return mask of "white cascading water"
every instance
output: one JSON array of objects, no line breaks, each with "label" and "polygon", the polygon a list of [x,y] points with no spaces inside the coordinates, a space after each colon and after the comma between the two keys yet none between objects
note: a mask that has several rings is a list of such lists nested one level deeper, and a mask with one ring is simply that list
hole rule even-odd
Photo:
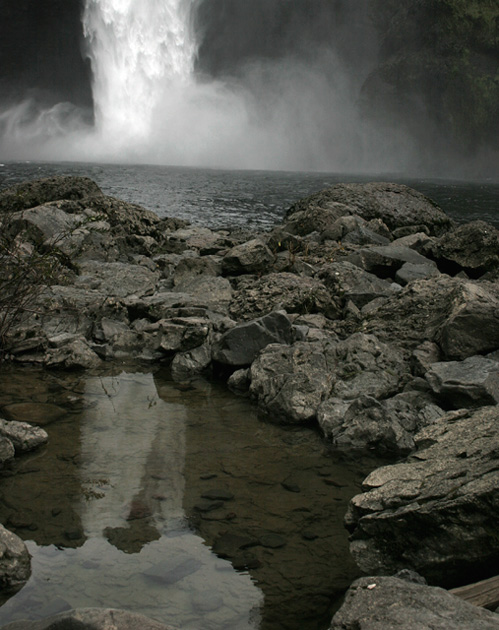
[{"label": "white cascading water", "polygon": [[[369,127],[359,114],[358,98],[363,75],[349,71],[336,50],[333,36],[330,47],[315,49],[312,44],[302,56],[291,55],[280,58],[255,58],[240,67],[237,76],[223,80],[206,77],[201,80],[194,74],[199,42],[194,26],[196,10],[203,0],[84,0],[83,28],[93,73],[94,126],[88,125],[84,114],[76,107],[62,103],[46,110],[35,107],[29,100],[0,113],[0,140],[4,147],[4,159],[39,159],[125,162],[236,168],[338,171],[360,171],[374,163],[378,169],[399,169],[409,145],[403,133],[401,138]],[[264,17],[255,13],[253,29]],[[358,11],[366,11],[367,2],[361,2]]]},{"label": "white cascading water", "polygon": [[94,77],[93,88],[96,128],[104,141],[136,142],[147,141],[150,134],[154,111],[160,104],[165,90],[173,90],[191,80],[197,48],[192,25],[192,13],[197,0],[85,0],[83,27]]}]

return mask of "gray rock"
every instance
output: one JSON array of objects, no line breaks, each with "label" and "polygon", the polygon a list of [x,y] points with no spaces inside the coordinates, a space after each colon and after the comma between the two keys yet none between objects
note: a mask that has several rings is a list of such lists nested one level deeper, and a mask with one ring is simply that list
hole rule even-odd
[{"label": "gray rock", "polygon": [[165,249],[170,252],[175,253],[179,253],[191,249],[200,250],[208,248],[214,244],[218,240],[219,235],[207,228],[198,226],[186,226],[184,221],[184,226],[172,232],[167,238]]},{"label": "gray rock", "polygon": [[434,363],[426,374],[426,378],[435,393],[447,404],[455,408],[464,407],[473,407],[499,403],[499,362],[480,356],[474,356],[461,361],[440,362]]},{"label": "gray rock", "polygon": [[[425,341],[432,341],[438,343],[445,359],[463,359],[467,357],[492,351],[499,347],[499,300],[497,296],[497,288],[491,283],[475,283],[442,274],[434,278],[414,281],[399,292],[385,299],[368,312],[363,311],[364,319],[363,327],[366,332],[372,332],[384,341],[397,343],[412,350]],[[370,308],[374,301],[363,309]]]},{"label": "gray rock", "polygon": [[193,256],[187,256],[180,258],[173,272],[172,277],[174,286],[181,292],[185,290],[193,281],[200,278],[215,277],[220,275],[222,270],[221,258],[213,256],[202,256],[197,255]]},{"label": "gray rock", "polygon": [[205,343],[193,349],[185,352],[180,352],[176,354],[172,362],[171,367],[172,376],[174,380],[183,380],[197,374],[201,374],[209,368],[211,364],[212,349],[210,343]]},{"label": "gray rock", "polygon": [[17,590],[23,586],[29,578],[31,573],[31,567],[30,556],[24,542],[17,536],[0,525],[0,590],[9,592]]},{"label": "gray rock", "polygon": [[100,609],[87,608],[72,610],[40,621],[19,621],[3,626],[2,630],[128,630],[175,630],[170,626],[165,625],[159,622],[131,612],[113,609]]},{"label": "gray rock", "polygon": [[9,229],[17,232],[22,230],[30,239],[30,241],[40,245],[47,242],[56,245],[65,237],[67,237],[77,226],[79,222],[72,216],[55,206],[49,205],[47,206],[40,206],[13,214],[10,218],[9,223]]},{"label": "gray rock", "polygon": [[448,315],[439,330],[436,339],[443,351],[444,355],[447,359],[463,359],[478,354],[484,354],[499,349],[499,294],[497,286],[490,284],[474,284],[470,282],[462,282],[454,290],[450,298],[451,302],[448,309]]},{"label": "gray rock", "polygon": [[390,239],[380,235],[366,227],[360,227],[346,234],[343,240],[344,243],[359,245],[386,245],[390,243]]},{"label": "gray rock", "polygon": [[377,398],[389,397],[401,389],[408,376],[408,368],[404,363],[402,355],[395,349],[379,342],[373,335],[368,336],[358,332],[340,343],[332,338],[317,342],[298,342],[290,346],[273,344],[264,349],[251,366],[251,395],[258,400],[259,408],[272,417],[284,422],[297,423],[307,422],[315,418],[321,404],[330,397],[350,401],[365,395]]},{"label": "gray rock", "polygon": [[444,416],[444,411],[435,405],[431,397],[420,392],[403,392],[394,397],[379,401],[372,396],[362,395],[353,401],[335,398],[330,398],[319,406],[318,413],[318,422],[324,434],[336,448],[343,450],[366,450],[382,455],[391,454],[406,455],[415,449],[414,436],[417,431]]},{"label": "gray rock", "polygon": [[186,352],[198,347],[205,343],[211,330],[211,323],[207,318],[190,317],[174,318],[170,320],[161,320],[157,323],[160,336],[160,347],[167,353]]},{"label": "gray rock", "polygon": [[96,183],[89,178],[73,176],[56,176],[47,178],[26,182],[1,191],[0,196],[0,210],[7,211],[16,211],[30,208],[58,200],[79,200],[93,196],[103,196],[102,192]]},{"label": "gray rock", "polygon": [[185,282],[175,288],[174,291],[181,290],[184,294],[188,294],[196,302],[201,303],[212,311],[219,313],[227,313],[233,294],[231,285],[228,279],[220,276],[213,277],[209,276],[201,276]]},{"label": "gray rock", "polygon": [[89,345],[85,339],[81,338],[75,338],[67,344],[60,347],[48,350],[45,356],[45,364],[47,367],[71,369],[79,368],[83,368],[87,369],[97,367],[102,362],[99,357]]},{"label": "gray rock", "polygon": [[81,275],[75,280],[75,286],[79,288],[96,290],[108,297],[115,297],[124,298],[131,295],[143,296],[152,293],[160,276],[160,272],[152,272],[147,268],[141,265],[133,265],[119,262],[107,263],[92,261],[88,261],[80,264]]},{"label": "gray rock", "polygon": [[229,275],[234,275],[263,272],[267,271],[274,259],[274,255],[262,240],[257,238],[232,248],[224,257],[222,261],[222,269],[224,274]]},{"label": "gray rock", "polygon": [[184,315],[188,313],[192,316],[204,316],[207,308],[204,298],[196,298],[186,293],[173,292],[167,291],[156,292],[150,296],[139,298],[132,296],[123,301],[126,306],[132,320],[146,319],[153,321],[165,320]]},{"label": "gray rock", "polygon": [[471,277],[478,277],[489,271],[496,269],[499,265],[499,231],[493,226],[482,221],[474,221],[460,226],[443,235],[431,249],[432,257],[437,261],[441,268],[449,273],[457,273],[463,269]]},{"label": "gray rock", "polygon": [[261,318],[237,326],[224,333],[213,349],[213,358],[220,363],[233,366],[248,366],[253,362],[260,351],[268,345],[272,343],[291,344],[294,339],[294,332],[289,319],[284,312],[273,312]]},{"label": "gray rock", "polygon": [[394,290],[390,283],[368,272],[349,262],[344,261],[342,262],[334,263],[323,266],[318,276],[329,290],[333,296],[340,296],[342,304],[350,300],[359,308],[380,296],[384,297],[393,294]]},{"label": "gray rock", "polygon": [[15,449],[13,443],[8,438],[4,437],[0,437],[0,467],[2,467],[13,459],[15,455]]},{"label": "gray rock", "polygon": [[328,355],[332,347],[326,342],[297,342],[291,346],[276,344],[267,345],[250,367],[251,380],[250,393],[258,402],[259,408],[275,420],[292,424],[311,422],[316,416],[319,405],[331,393],[331,377],[329,373]]},{"label": "gray rock", "polygon": [[250,382],[250,368],[236,370],[230,377],[227,382],[228,388],[233,392],[237,394],[245,394],[249,392]]},{"label": "gray rock", "polygon": [[363,248],[352,254],[346,257],[347,261],[381,278],[395,278],[397,272],[407,263],[418,266],[423,265],[427,268],[435,267],[435,272],[439,272],[434,263],[414,250],[403,246],[392,244],[388,245]]},{"label": "gray rock", "polygon": [[0,418],[0,436],[9,440],[14,446],[16,453],[24,453],[35,449],[48,442],[48,433],[39,427],[33,426],[25,422],[7,421]]},{"label": "gray rock", "polygon": [[392,183],[378,183],[374,182],[365,184],[339,184],[319,192],[294,204],[288,212],[288,224],[296,212],[316,211],[320,210],[328,212],[334,209],[338,212],[338,207],[341,203],[348,207],[349,211],[340,211],[341,215],[348,214],[356,214],[367,220],[380,219],[392,230],[412,226],[419,231],[423,224],[431,234],[441,234],[447,231],[453,224],[450,218],[432,201],[420,193],[406,186]]},{"label": "gray rock", "polygon": [[415,437],[417,451],[402,463],[377,469],[366,478],[363,484],[364,493],[356,496],[351,501],[345,521],[352,534],[350,548],[354,559],[363,572],[370,574],[390,574],[404,568],[414,569],[431,582],[448,586],[462,584],[463,576],[472,575],[479,577],[481,571],[496,564],[499,553],[499,540],[496,534],[499,515],[498,487],[499,481],[499,435],[496,428],[499,418],[499,406],[481,408],[473,412],[463,410],[446,414],[436,423],[423,429]]},{"label": "gray rock", "polygon": [[333,618],[330,630],[487,630],[499,630],[499,617],[491,612],[468,603],[454,596],[442,588],[430,587],[394,577],[364,577],[354,582],[346,594],[343,605]]},{"label": "gray rock", "polygon": [[271,273],[256,280],[252,278],[241,278],[234,293],[229,312],[232,317],[239,321],[246,321],[257,318],[277,310],[284,310],[289,313],[309,314],[320,313],[332,319],[339,317],[342,309],[333,299],[324,284],[317,279],[297,275],[287,272],[281,273]]},{"label": "gray rock", "polygon": [[438,276],[440,273],[438,269],[434,263],[415,264],[413,263],[404,263],[400,269],[395,273],[395,280],[403,286],[413,281]]},{"label": "gray rock", "polygon": [[[312,197],[297,203],[289,209],[283,228],[286,231],[294,235],[305,236],[315,232],[322,234],[326,234],[331,229],[331,237],[335,240],[339,233],[343,234],[344,232],[333,227],[335,223],[340,217],[355,214],[355,208],[350,207],[342,203],[331,202],[326,205],[320,205],[315,202],[314,195]],[[310,204],[306,202],[310,200]]]},{"label": "gray rock", "polygon": [[439,346],[435,343],[430,341],[425,341],[413,351],[411,358],[411,364],[414,375],[418,377],[424,377],[426,373],[431,367],[435,363],[439,362],[441,359],[441,354]]}]

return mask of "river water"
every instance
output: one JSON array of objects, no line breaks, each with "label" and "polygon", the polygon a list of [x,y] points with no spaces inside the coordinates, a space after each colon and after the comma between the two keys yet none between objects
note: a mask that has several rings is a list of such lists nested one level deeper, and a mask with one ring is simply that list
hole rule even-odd
[{"label": "river water", "polygon": [[266,230],[281,221],[287,208],[299,199],[340,182],[393,181],[406,184],[429,196],[459,222],[482,219],[499,226],[499,183],[491,181],[470,182],[408,178],[399,174],[378,174],[364,175],[267,171],[237,171],[176,167],[137,165],[17,162],[0,165],[0,187],[10,186],[25,180],[54,175],[83,175],[94,179],[106,193],[147,207],[161,216],[175,216],[210,228],[232,227],[236,226]]},{"label": "river water", "polygon": [[[326,628],[343,592],[358,573],[349,556],[343,521],[349,499],[360,490],[363,477],[380,462],[342,457],[331,451],[313,428],[286,429],[261,422],[249,400],[233,396],[223,385],[201,379],[188,383],[174,383],[165,369],[145,370],[135,366],[108,366],[102,371],[70,374],[2,366],[0,385],[0,416],[42,424],[49,434],[49,444],[37,452],[17,459],[10,470],[3,471],[0,487],[0,521],[25,540],[32,556],[33,574],[26,586],[0,606],[0,624],[24,618],[39,619],[73,607],[117,607],[141,613],[186,630],[318,630]],[[0,165],[0,187],[55,174],[86,175],[98,182],[104,192],[146,206],[162,216],[175,216],[215,228],[234,226],[267,230],[282,218],[287,207],[297,199],[340,181],[391,180],[409,184],[433,198],[458,221],[481,218],[499,225],[499,185],[489,182],[450,182],[408,179],[394,176],[342,176],[329,174],[250,171],[226,171],[150,166],[22,162]]]},{"label": "river water", "polygon": [[361,481],[374,465],[374,461],[342,458],[331,452],[315,430],[308,428],[286,429],[260,421],[250,401],[233,395],[219,384],[200,379],[186,384],[173,383],[164,368],[152,372],[123,366],[92,372],[72,374],[3,366],[0,387],[0,412],[9,419],[29,418],[49,433],[49,445],[34,453],[17,459],[12,468],[3,472],[0,495],[0,521],[24,539],[32,556],[33,574],[27,585],[0,608],[0,624],[24,618],[39,619],[73,607],[115,607],[141,613],[183,629],[231,630],[296,628],[307,629],[326,628],[342,592],[358,574],[348,554],[348,543],[342,520],[350,497],[359,492]]}]

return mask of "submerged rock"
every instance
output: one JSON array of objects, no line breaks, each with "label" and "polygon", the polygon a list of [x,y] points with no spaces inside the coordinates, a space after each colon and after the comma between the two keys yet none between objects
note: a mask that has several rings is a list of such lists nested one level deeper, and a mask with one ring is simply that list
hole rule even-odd
[{"label": "submerged rock", "polygon": [[72,610],[40,621],[17,621],[2,627],[2,630],[117,630],[174,630],[173,626],[168,626],[144,616],[123,610],[96,608],[85,608]]}]

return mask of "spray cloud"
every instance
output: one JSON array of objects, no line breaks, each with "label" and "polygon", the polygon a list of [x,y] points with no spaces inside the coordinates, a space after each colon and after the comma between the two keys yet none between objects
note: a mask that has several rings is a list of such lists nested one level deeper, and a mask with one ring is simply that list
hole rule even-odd
[{"label": "spray cloud", "polygon": [[397,169],[412,156],[405,134],[387,136],[369,126],[359,114],[358,96],[364,76],[348,71],[333,46],[318,46],[300,55],[288,55],[272,59],[252,58],[234,75],[217,78],[196,72],[196,62],[201,36],[194,26],[200,0],[85,0],[82,22],[93,75],[94,124],[89,125],[78,108],[64,104],[47,109],[39,108],[32,102],[25,102],[1,112],[2,159],[34,159],[118,161],[245,168],[345,171],[368,170],[374,163],[376,170]]}]

